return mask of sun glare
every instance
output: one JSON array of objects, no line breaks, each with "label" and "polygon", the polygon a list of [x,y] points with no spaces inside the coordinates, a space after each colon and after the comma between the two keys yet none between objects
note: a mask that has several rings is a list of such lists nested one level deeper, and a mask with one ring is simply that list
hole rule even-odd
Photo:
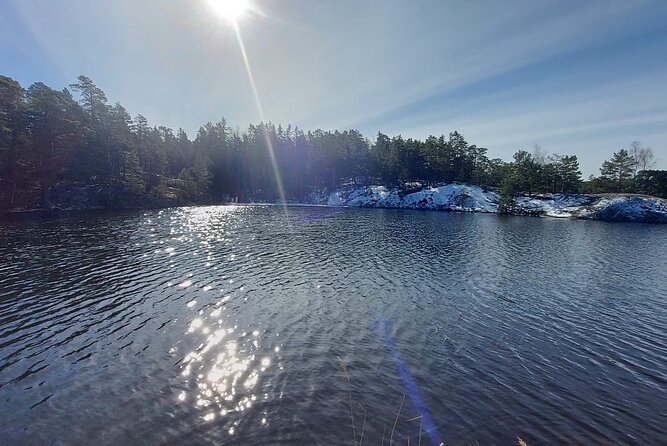
[{"label": "sun glare", "polygon": [[249,0],[207,0],[214,11],[222,17],[231,21],[235,22],[249,9],[250,5]]}]

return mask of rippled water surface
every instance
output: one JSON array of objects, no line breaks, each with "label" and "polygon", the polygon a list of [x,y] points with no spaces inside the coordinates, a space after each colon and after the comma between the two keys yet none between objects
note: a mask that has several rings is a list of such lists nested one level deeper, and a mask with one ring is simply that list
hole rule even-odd
[{"label": "rippled water surface", "polygon": [[115,214],[80,214],[48,219],[23,219],[0,222],[0,433],[3,444],[344,444],[410,443],[481,444],[515,444],[518,435],[531,444],[665,444],[667,433],[667,227],[661,226],[394,210],[226,206]]}]

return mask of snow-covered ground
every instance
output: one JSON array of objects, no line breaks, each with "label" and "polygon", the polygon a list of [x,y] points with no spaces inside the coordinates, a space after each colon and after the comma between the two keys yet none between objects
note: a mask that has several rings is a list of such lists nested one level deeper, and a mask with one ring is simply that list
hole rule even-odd
[{"label": "snow-covered ground", "polygon": [[595,201],[594,197],[587,195],[579,195],[547,194],[549,195],[527,196],[521,196],[515,197],[515,203],[521,212],[528,214],[542,215],[553,217],[568,218],[576,216],[581,209]]},{"label": "snow-covered ground", "polygon": [[421,188],[415,191],[407,191],[396,189],[388,189],[383,186],[358,187],[342,191],[337,191],[329,195],[327,204],[334,206],[373,207],[390,208],[425,209],[457,211],[484,212],[497,212],[500,197],[496,193],[488,191],[483,191],[480,187],[456,184],[450,184],[442,186]]},{"label": "snow-covered ground", "polygon": [[590,218],[611,221],[633,221],[657,223],[667,223],[667,200],[652,197],[632,196],[609,196],[602,198],[593,204],[591,211],[585,210],[583,212],[590,212],[590,215],[581,215],[582,218]]},{"label": "snow-covered ground", "polygon": [[[442,186],[406,189],[390,189],[384,186],[349,186],[328,194],[314,194],[311,198],[312,203],[332,206],[419,209],[472,212],[499,213],[500,196],[496,193],[477,186],[459,184],[447,184]],[[667,200],[651,197],[631,195],[620,195],[549,194],[534,196],[516,196],[512,212],[517,214],[566,218],[577,218],[613,221],[630,221],[660,223],[667,223]]]}]

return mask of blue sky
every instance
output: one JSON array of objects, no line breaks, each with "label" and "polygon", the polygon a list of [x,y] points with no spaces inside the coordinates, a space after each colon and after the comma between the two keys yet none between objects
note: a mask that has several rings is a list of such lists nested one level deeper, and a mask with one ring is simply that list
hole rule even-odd
[{"label": "blue sky", "polygon": [[[536,142],[547,152],[578,155],[584,175],[597,174],[600,163],[618,149],[637,139],[654,150],[658,168],[667,168],[667,1],[531,1],[283,0],[253,0],[257,11],[243,17],[239,23],[266,118],[275,122],[295,124],[306,129],[357,128],[371,138],[379,131],[417,138],[458,130],[471,142],[488,148],[491,156],[507,159],[519,148],[530,150]],[[0,15],[0,73],[17,79],[25,87],[38,80],[58,89],[72,83],[80,73],[91,77],[107,94],[111,102],[120,102],[134,115],[141,112],[154,124],[185,128],[192,137],[201,124],[224,117],[233,125],[242,127],[260,120],[232,26],[212,12],[207,0],[57,0],[2,0]]]}]

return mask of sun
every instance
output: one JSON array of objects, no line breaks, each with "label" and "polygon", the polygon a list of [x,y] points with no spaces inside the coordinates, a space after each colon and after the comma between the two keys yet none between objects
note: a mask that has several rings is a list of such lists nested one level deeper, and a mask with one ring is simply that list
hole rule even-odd
[{"label": "sun", "polygon": [[226,19],[235,22],[249,10],[250,6],[250,0],[207,0],[210,6],[217,14]]}]

